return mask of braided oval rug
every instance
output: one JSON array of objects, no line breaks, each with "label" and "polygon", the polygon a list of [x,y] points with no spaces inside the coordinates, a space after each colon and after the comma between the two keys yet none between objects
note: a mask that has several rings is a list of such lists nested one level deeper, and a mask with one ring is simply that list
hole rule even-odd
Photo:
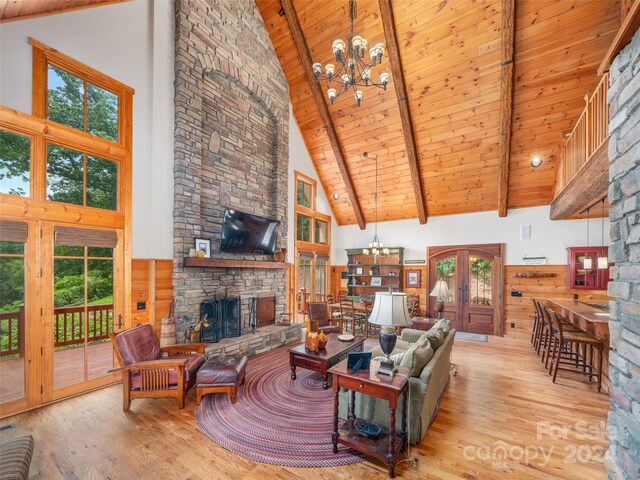
[{"label": "braided oval rug", "polygon": [[224,448],[251,460],[276,465],[296,467],[313,467],[336,466],[360,462],[369,457],[339,444],[338,454],[334,454],[332,442],[334,397],[331,388],[322,390],[322,375],[298,367],[296,381],[291,381],[290,374],[288,346],[260,355],[250,358],[247,367],[245,384],[239,387],[236,404],[232,404],[227,394],[206,395],[196,411],[196,420],[201,430],[210,438]]}]

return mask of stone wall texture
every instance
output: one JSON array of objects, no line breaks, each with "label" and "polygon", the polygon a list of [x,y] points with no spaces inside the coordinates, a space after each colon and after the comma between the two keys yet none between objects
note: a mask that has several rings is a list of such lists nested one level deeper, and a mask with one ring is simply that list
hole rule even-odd
[{"label": "stone wall texture", "polygon": [[[240,297],[244,327],[248,328],[249,298],[256,296],[276,296],[276,317],[284,311],[286,298],[286,270],[203,268],[183,268],[183,259],[194,246],[195,237],[211,239],[213,255],[217,256],[225,207],[279,219],[278,245],[285,246],[287,241],[287,207],[289,102],[288,85],[254,0],[177,0],[175,6],[176,23],[175,66],[174,262],[173,285],[176,301],[176,327],[178,339],[195,319],[202,300],[227,295]],[[264,256],[225,256],[231,258],[271,260]]]},{"label": "stone wall texture", "polygon": [[611,302],[611,314],[610,329],[611,337],[610,370],[609,375],[612,381],[610,392],[611,411],[609,415],[608,428],[610,436],[610,447],[605,463],[611,479],[640,479],[640,473],[640,29],[632,41],[615,59],[611,66],[609,98],[610,111],[609,134],[610,183],[608,199],[612,206],[609,213],[612,245],[609,250],[609,260],[616,264],[611,269],[611,281],[608,287],[608,294],[616,299]]}]

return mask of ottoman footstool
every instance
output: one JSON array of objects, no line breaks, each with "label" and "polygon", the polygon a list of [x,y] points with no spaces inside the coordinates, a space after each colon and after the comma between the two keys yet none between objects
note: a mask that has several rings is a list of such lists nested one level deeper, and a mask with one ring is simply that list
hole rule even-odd
[{"label": "ottoman footstool", "polygon": [[208,394],[215,393],[227,393],[230,395],[231,403],[236,404],[236,392],[239,385],[244,384],[245,378],[245,370],[247,362],[247,357],[243,355],[229,355],[225,356],[217,356],[209,358],[199,370],[197,374],[197,404],[200,405],[202,397]]}]

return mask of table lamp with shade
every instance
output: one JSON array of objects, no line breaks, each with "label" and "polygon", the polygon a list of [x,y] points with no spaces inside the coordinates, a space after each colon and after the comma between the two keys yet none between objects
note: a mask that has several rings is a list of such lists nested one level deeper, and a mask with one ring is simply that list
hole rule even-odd
[{"label": "table lamp with shade", "polygon": [[445,280],[438,280],[435,286],[429,295],[433,297],[437,297],[437,319],[442,319],[443,317],[442,313],[444,306],[444,299],[449,297],[450,295],[447,284]]},{"label": "table lamp with shade", "polygon": [[396,327],[409,326],[409,316],[407,302],[407,294],[395,292],[376,292],[375,301],[371,314],[368,320],[371,324],[379,325],[380,329],[379,340],[380,346],[385,356],[381,362],[377,373],[392,375],[398,370],[390,356],[395,347],[397,340]]}]

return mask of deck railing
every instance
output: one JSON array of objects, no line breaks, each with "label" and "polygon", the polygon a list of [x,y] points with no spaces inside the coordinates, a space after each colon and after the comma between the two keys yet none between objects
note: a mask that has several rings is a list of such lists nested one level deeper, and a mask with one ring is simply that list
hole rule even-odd
[{"label": "deck railing", "polygon": [[[54,312],[54,347],[64,347],[84,344],[84,323],[85,307],[81,306],[56,308]],[[0,313],[0,328],[3,338],[8,338],[7,344],[0,344],[0,357],[17,355],[24,356],[25,330],[25,313],[24,306],[20,306],[19,311],[13,312]],[[87,324],[88,330],[87,341],[90,343],[108,339],[108,334],[113,331],[113,304],[106,304],[102,305],[92,305],[87,307],[88,320]]]},{"label": "deck railing", "polygon": [[587,162],[591,157],[608,139],[608,122],[609,112],[607,100],[609,77],[607,72],[602,78],[591,96],[585,96],[586,105],[574,128],[564,141],[562,162],[558,174],[558,179],[556,189],[556,195],[561,191]]}]

